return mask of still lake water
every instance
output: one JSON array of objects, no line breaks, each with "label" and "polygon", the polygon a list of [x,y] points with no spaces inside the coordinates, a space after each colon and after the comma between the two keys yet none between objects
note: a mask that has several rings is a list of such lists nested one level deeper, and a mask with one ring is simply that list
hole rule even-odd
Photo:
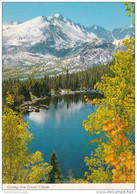
[{"label": "still lake water", "polygon": [[84,119],[88,119],[88,114],[95,112],[96,108],[94,105],[84,103],[84,96],[76,100],[71,100],[67,96],[67,100],[60,98],[61,99],[56,98],[56,100],[48,102],[49,104],[49,109],[46,109],[40,112],[33,112],[28,114],[24,116],[24,120],[29,122],[29,131],[33,134],[33,138],[31,143],[29,146],[30,152],[33,153],[37,151],[41,152],[45,162],[49,162],[50,156],[53,151],[55,151],[59,160],[60,168],[61,168],[61,172],[66,179],[68,175],[68,170],[71,169],[75,178],[81,178],[84,176],[84,172],[89,169],[85,164],[84,160],[85,156],[90,157],[91,150],[94,150],[95,148],[92,144],[92,147],[89,142],[91,140],[91,136],[87,133],[82,125]]}]

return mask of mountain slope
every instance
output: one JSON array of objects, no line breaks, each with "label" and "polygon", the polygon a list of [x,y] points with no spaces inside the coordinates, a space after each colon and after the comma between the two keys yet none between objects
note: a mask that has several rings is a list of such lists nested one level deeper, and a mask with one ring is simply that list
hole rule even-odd
[{"label": "mountain slope", "polygon": [[114,40],[112,36],[112,32],[108,30],[106,30],[106,29],[96,25],[91,26],[89,29],[88,27],[89,32],[93,32],[95,34],[100,38],[103,38],[111,42],[115,41]]},{"label": "mountain slope", "polygon": [[135,36],[135,29],[133,25],[129,25],[131,26],[127,26],[122,28],[115,28],[112,32],[114,40],[114,43],[117,43],[118,41],[119,39],[119,41],[125,39],[127,39],[133,36],[134,38]]},{"label": "mountain slope", "polygon": [[119,43],[117,42],[124,39],[129,38],[133,36],[134,38],[135,34],[135,29],[133,25],[128,26],[121,28],[115,28],[112,32],[108,30],[106,30],[106,29],[96,25],[94,25],[89,28],[87,28],[89,32],[92,32],[97,35],[97,37],[106,39],[107,40],[115,44]]},{"label": "mountain slope", "polygon": [[112,60],[113,55],[116,51],[116,46],[111,42],[116,42],[118,38],[122,39],[124,37],[128,34],[129,36],[134,33],[132,27],[123,29],[114,30],[113,33],[101,27],[95,25],[90,28],[85,27],[75,23],[59,14],[54,14],[47,18],[43,16],[38,17],[23,23],[14,22],[10,23],[3,24],[3,76],[22,77],[22,78],[27,77],[31,75],[38,77],[43,76],[45,73],[52,76],[52,75],[64,73],[66,68],[68,68],[73,72],[80,71],[85,68],[90,67],[97,64],[102,64]]}]

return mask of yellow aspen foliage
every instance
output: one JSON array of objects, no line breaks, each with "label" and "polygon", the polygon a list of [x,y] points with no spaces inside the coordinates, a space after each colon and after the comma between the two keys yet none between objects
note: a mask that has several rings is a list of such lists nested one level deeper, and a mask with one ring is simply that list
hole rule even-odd
[{"label": "yellow aspen foliage", "polygon": [[[124,51],[118,51],[114,56],[114,64],[109,68],[114,72],[115,76],[113,78],[106,75],[102,76],[101,82],[97,83],[95,87],[98,91],[104,95],[104,99],[96,99],[91,101],[85,97],[87,103],[91,103],[97,105],[97,109],[95,113],[93,113],[88,116],[88,120],[83,120],[83,125],[85,129],[90,135],[94,135],[101,134],[97,140],[92,140],[92,144],[94,142],[98,144],[98,148],[103,146],[103,148],[98,151],[97,155],[100,156],[101,154],[100,162],[103,168],[104,163],[106,163],[111,172],[109,179],[114,183],[133,183],[135,175],[134,164],[135,161],[133,151],[135,148],[134,138],[135,136],[135,43],[134,38],[125,40],[118,44],[126,47]],[[93,155],[90,159],[86,159],[87,164],[90,168],[89,169],[89,173],[86,177],[91,179],[93,171],[90,169],[94,168],[92,164],[93,160]],[[106,171],[104,168],[104,172]]]},{"label": "yellow aspen foliage", "polygon": [[[113,172],[112,178],[112,182],[115,183],[134,183],[135,171],[135,157],[131,150],[129,152],[130,149],[128,145],[128,141],[126,135],[122,131],[117,129],[122,128],[126,127],[126,125],[122,123],[121,122],[120,117],[117,118],[119,119],[113,119],[113,122],[115,122],[115,125],[113,124],[108,124],[115,126],[115,129],[116,130],[117,130],[117,135],[115,135],[114,140],[110,145],[105,145],[104,154],[105,152],[105,158],[106,164],[107,164],[113,167],[112,174]],[[113,136],[113,134],[111,131],[109,138],[110,136],[110,140],[111,140],[111,136]],[[107,122],[108,123],[106,120],[105,123]],[[124,129],[122,130],[123,131]]]},{"label": "yellow aspen foliage", "polygon": [[[98,148],[95,150],[96,154],[91,153],[91,158],[85,158],[86,163],[89,167],[89,172],[85,174],[90,183],[93,179],[94,167],[96,168],[96,175],[100,178],[94,177],[94,182],[101,182],[99,170],[101,166],[103,170],[104,165],[108,164],[107,165],[106,169],[104,168],[105,177],[107,177],[107,182],[120,183],[135,183],[135,156],[132,151],[135,149],[135,145],[134,141],[135,137],[135,41],[133,37],[131,39],[127,39],[119,42],[118,46],[124,46],[126,50],[122,51],[118,50],[114,56],[114,64],[110,67],[112,71],[115,75],[113,78],[108,76],[105,73],[102,77],[100,82],[96,84],[95,89],[105,96],[101,100],[96,99],[92,100],[92,101],[85,97],[87,103],[91,103],[98,106],[96,112],[89,115],[87,120],[83,120],[83,125],[85,129],[90,135],[94,136],[100,133],[101,134],[98,140],[92,140],[92,145],[93,142],[98,143]],[[132,13],[135,15],[135,2],[125,2],[127,14],[129,17]],[[108,177],[105,175],[108,171]],[[135,20],[133,22],[135,25]]]},{"label": "yellow aspen foliage", "polygon": [[[2,169],[2,175],[3,183],[37,183],[40,181],[45,181],[46,175],[50,172],[51,168],[48,164],[43,162],[42,154],[38,151],[36,153],[32,154],[28,154],[28,149],[27,145],[31,142],[32,134],[31,135],[27,128],[27,123],[20,117],[18,113],[14,111],[6,105],[3,109],[2,122],[2,164],[3,162]],[[7,104],[12,105],[13,101],[12,97],[8,92],[7,103]]]},{"label": "yellow aspen foliage", "polygon": [[134,14],[133,19],[134,17],[133,24],[135,24],[135,2],[124,2],[124,4],[126,7],[127,14],[128,18],[132,13]]}]

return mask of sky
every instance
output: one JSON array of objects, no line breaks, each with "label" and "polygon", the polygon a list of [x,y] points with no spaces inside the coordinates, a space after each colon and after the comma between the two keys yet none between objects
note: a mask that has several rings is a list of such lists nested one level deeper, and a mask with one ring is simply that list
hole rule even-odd
[{"label": "sky", "polygon": [[126,9],[125,4],[124,6],[122,2],[105,2],[107,3],[99,2],[82,2],[78,3],[70,2],[72,3],[54,2],[49,2],[51,3],[43,2],[40,3],[36,2],[6,2],[2,3],[2,18],[3,22],[10,21],[17,21],[24,22],[37,17],[39,16],[43,16],[48,17],[53,14],[58,13],[71,20],[76,23],[79,23],[87,27],[89,27],[95,24],[96,25],[101,26],[109,30],[113,30],[114,28],[118,28],[130,25],[132,24],[133,17],[127,17],[125,9]]}]

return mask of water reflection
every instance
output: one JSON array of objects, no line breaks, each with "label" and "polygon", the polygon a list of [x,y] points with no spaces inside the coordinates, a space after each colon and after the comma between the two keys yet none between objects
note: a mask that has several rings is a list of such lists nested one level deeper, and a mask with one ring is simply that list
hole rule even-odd
[{"label": "water reflection", "polygon": [[50,108],[49,110],[45,110],[37,113],[38,112],[33,112],[29,114],[29,118],[35,122],[40,123],[38,124],[42,123],[41,124],[45,122],[51,117],[53,117],[58,124],[62,121],[61,120],[66,118],[78,111],[84,107],[84,105],[82,101],[79,101],[77,104],[73,103],[72,103],[68,106],[69,105],[65,102],[58,102],[56,105],[56,107],[54,104],[50,103]]},{"label": "water reflection", "polygon": [[61,106],[61,102],[62,104],[66,103],[66,108],[68,109],[74,104],[78,104],[80,102],[84,103],[85,101],[84,97],[85,95],[90,99],[98,98],[102,98],[104,96],[98,93],[85,92],[83,93],[77,93],[66,95],[53,96],[44,100],[40,100],[33,105],[36,106],[40,106],[41,104],[45,104],[49,106],[52,104],[53,104],[55,109],[59,106]]},{"label": "water reflection", "polygon": [[[37,104],[39,106],[43,104],[48,105],[50,109],[46,109],[40,112],[33,112],[24,116],[24,120],[29,121],[29,130],[33,135],[33,139],[29,147],[31,154],[39,150],[41,152],[45,162],[49,162],[51,153],[53,152],[53,149],[57,153],[61,169],[63,175],[67,180],[68,174],[68,169],[71,169],[73,173],[75,178],[81,178],[84,176],[84,172],[87,171],[87,167],[84,161],[85,156],[90,157],[91,150],[94,150],[96,148],[96,144],[91,146],[89,142],[93,137],[89,136],[89,135],[82,126],[83,120],[88,119],[88,115],[96,111],[96,107],[85,103],[84,96],[84,94],[68,95],[48,98],[42,101],[38,101]],[[98,94],[94,95],[90,94],[86,94],[86,96],[90,99],[97,97]]]},{"label": "water reflection", "polygon": [[40,123],[44,123],[49,117],[49,114],[47,112],[43,111],[39,112],[38,113],[36,112],[31,112],[29,115],[30,120],[31,120],[40,124]]}]

